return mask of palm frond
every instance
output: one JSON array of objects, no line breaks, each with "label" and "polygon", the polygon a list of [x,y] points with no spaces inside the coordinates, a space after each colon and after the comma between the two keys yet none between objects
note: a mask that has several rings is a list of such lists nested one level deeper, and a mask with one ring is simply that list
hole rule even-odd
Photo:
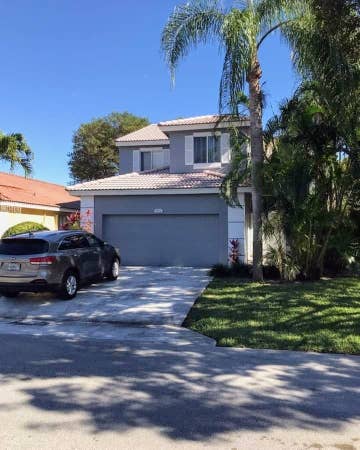
[{"label": "palm frond", "polygon": [[[334,92],[342,93],[336,99],[338,109],[353,99],[354,95],[353,89],[358,90],[360,79],[360,47],[358,43],[360,39],[360,16],[355,3],[348,0],[312,0],[309,7],[299,19],[284,28],[284,36],[293,50],[293,61],[296,68],[302,76],[308,79],[316,80]],[[339,110],[339,116],[345,112]]]},{"label": "palm frond", "polygon": [[258,20],[261,25],[263,34],[265,32],[279,23],[296,19],[302,16],[308,8],[307,1],[305,0],[258,0],[255,5],[255,8]]},{"label": "palm frond", "polygon": [[6,135],[0,134],[0,159],[9,163],[12,171],[16,166],[20,166],[24,171],[25,175],[31,174],[32,170],[32,164],[33,154],[31,150],[27,144],[23,136],[19,133],[11,133],[13,134]]},{"label": "palm frond", "polygon": [[192,47],[196,47],[200,43],[205,43],[212,39],[220,36],[223,24],[225,13],[222,9],[218,0],[193,0],[185,4],[177,7],[170,16],[162,33],[161,40],[161,47],[167,64],[170,69],[172,80],[174,80],[175,72],[179,60],[186,56]]},{"label": "palm frond", "polygon": [[225,49],[225,55],[220,85],[220,93],[219,106],[220,112],[226,108],[229,109],[232,114],[238,114],[238,93],[244,91],[247,75],[249,71],[254,52],[256,51],[256,38],[258,29],[251,9],[242,10],[232,9],[225,18],[222,33],[223,44]]}]

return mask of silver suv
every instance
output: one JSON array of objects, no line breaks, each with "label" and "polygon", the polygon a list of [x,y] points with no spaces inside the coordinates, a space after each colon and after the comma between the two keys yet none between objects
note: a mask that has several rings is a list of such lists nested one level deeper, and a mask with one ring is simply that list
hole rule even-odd
[{"label": "silver suv", "polygon": [[62,299],[71,299],[75,297],[80,284],[98,278],[107,278],[115,281],[119,275],[120,257],[116,249],[93,235],[82,231],[48,231],[23,234],[0,240],[0,295],[14,297],[21,292],[57,291]]}]

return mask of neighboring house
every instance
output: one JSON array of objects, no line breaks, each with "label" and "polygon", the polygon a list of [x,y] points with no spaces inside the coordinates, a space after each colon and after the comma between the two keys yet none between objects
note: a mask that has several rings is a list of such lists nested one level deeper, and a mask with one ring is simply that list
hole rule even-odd
[{"label": "neighboring house", "polygon": [[230,117],[207,115],[152,124],[116,140],[120,159],[120,175],[76,185],[66,188],[73,194],[81,197],[81,211],[91,212],[94,232],[105,240],[119,248],[124,265],[164,265],[205,266],[228,262],[230,240],[239,239],[242,260],[249,263],[252,259],[251,186],[239,187],[239,199],[242,207],[231,209],[219,195],[219,188],[230,162],[230,127],[239,127],[244,134],[248,134],[249,122],[246,117],[236,121]]},{"label": "neighboring house", "polygon": [[0,172],[0,237],[9,227],[25,221],[31,221],[39,223],[52,230],[58,229],[68,214],[80,209],[80,204],[79,199],[75,199],[70,193],[65,190],[64,186],[23,177],[17,175]]}]

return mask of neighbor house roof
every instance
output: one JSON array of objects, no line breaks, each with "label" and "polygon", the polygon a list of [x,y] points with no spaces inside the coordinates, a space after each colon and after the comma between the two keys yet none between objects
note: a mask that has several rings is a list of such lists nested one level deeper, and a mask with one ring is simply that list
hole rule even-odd
[{"label": "neighbor house roof", "polygon": [[0,201],[22,203],[30,205],[37,205],[47,207],[69,209],[73,209],[75,210],[79,208],[79,199],[74,198],[70,193],[66,191],[65,187],[60,185],[11,174],[0,172]]},{"label": "neighbor house roof", "polygon": [[170,173],[168,168],[163,169],[137,173],[125,174],[87,182],[80,184],[67,187],[68,191],[95,191],[118,190],[136,190],[181,189],[192,189],[219,188],[225,173],[218,171],[209,171],[186,173]]},{"label": "neighbor house roof", "polygon": [[166,145],[169,141],[167,135],[161,131],[157,124],[151,124],[138,130],[116,139],[116,143],[131,143],[143,141],[163,141]]}]

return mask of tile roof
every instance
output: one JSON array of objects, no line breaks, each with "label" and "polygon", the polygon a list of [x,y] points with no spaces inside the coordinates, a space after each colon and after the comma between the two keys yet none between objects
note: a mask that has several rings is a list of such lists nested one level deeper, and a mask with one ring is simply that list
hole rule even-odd
[{"label": "tile roof", "polygon": [[[202,115],[204,116],[199,116],[159,122],[158,124],[151,124],[138,130],[118,138],[116,140],[120,145],[124,145],[128,142],[130,146],[133,142],[151,141],[150,142],[162,141],[162,145],[169,143],[169,138],[161,129],[162,126],[175,126],[200,125],[213,124],[238,121],[239,117],[228,115]],[[239,120],[247,120],[247,116],[241,116]]]},{"label": "tile roof", "polygon": [[181,189],[219,188],[223,179],[224,173],[220,171],[209,171],[186,173],[170,173],[168,167],[163,169],[150,171],[139,173],[132,173],[105,178],[67,187],[69,191],[116,190],[136,190]]},{"label": "tile roof", "polygon": [[[172,126],[187,125],[206,124],[210,124],[220,122],[229,122],[238,121],[240,117],[236,117],[231,115],[219,115],[214,114],[212,115],[206,115],[186,118],[182,118],[174,120],[160,122],[158,125],[161,126]],[[245,120],[248,118],[244,116],[241,116],[240,119]]]},{"label": "tile roof", "polygon": [[23,203],[27,204],[74,209],[79,209],[79,199],[71,195],[66,191],[64,186],[38,180],[23,177],[17,175],[0,172],[0,201],[6,201]]},{"label": "tile roof", "polygon": [[116,142],[125,142],[148,141],[156,141],[160,140],[164,141],[164,140],[168,141],[168,136],[160,130],[157,124],[151,124],[147,126],[138,130],[116,139]]}]

